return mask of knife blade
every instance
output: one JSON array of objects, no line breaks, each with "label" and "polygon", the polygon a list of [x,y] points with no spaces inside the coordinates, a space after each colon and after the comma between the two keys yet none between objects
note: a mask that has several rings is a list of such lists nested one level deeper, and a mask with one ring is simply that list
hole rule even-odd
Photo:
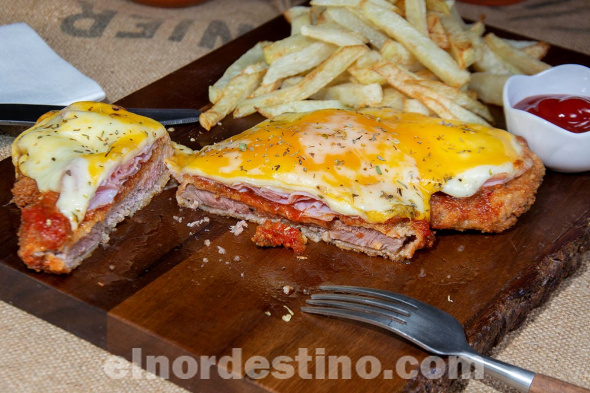
[{"label": "knife blade", "polygon": [[[65,106],[28,104],[0,104],[0,125],[32,126],[40,116],[50,111],[61,110]],[[165,126],[187,124],[198,122],[200,111],[195,109],[174,109],[152,108],[124,108],[130,112],[156,120]]]}]

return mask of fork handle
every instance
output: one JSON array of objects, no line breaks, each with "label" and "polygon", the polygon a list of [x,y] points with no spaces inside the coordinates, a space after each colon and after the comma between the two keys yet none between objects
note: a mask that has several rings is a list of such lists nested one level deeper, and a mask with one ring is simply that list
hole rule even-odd
[{"label": "fork handle", "polygon": [[537,374],[530,371],[480,354],[470,349],[458,355],[484,366],[484,372],[514,388],[521,392],[536,393],[590,393],[590,390],[541,374]]},{"label": "fork handle", "polygon": [[541,374],[535,374],[529,390],[530,393],[590,393],[590,390],[571,384],[561,380],[557,379]]}]

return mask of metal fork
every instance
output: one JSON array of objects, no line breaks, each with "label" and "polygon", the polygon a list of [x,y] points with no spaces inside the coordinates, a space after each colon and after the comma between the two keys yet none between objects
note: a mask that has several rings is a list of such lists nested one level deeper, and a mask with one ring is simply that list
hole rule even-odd
[{"label": "metal fork", "polygon": [[306,302],[315,307],[301,307],[303,312],[351,319],[375,325],[396,333],[429,352],[439,355],[456,356],[483,367],[484,372],[523,392],[557,392],[561,393],[572,392],[590,392],[590,390],[585,389],[554,378],[532,372],[482,355],[471,348],[466,339],[462,325],[451,315],[430,305],[407,296],[387,291],[368,288],[348,286],[319,286],[321,290],[337,293],[312,294],[311,299]]}]

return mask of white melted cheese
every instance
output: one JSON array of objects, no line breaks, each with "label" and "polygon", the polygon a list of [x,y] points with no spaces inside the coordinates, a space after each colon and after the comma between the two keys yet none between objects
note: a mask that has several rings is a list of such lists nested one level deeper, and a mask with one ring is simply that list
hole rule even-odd
[{"label": "white melted cheese", "polygon": [[56,205],[61,213],[69,219],[73,230],[82,221],[98,187],[110,177],[114,170],[136,156],[143,149],[165,134],[166,130],[161,124],[151,119],[133,114],[113,105],[94,102],[77,102],[60,111],[42,116],[38,123],[18,136],[12,146],[12,159],[17,172],[34,179],[40,192],[54,191],[60,194]]},{"label": "white melted cheese", "polygon": [[393,217],[404,217],[416,219],[429,219],[431,194],[440,191],[456,197],[472,196],[486,181],[498,175],[510,180],[515,174],[515,162],[520,159],[522,151],[514,136],[503,130],[428,117],[422,115],[372,111],[367,113],[330,109],[304,114],[287,114],[264,122],[238,135],[195,153],[177,151],[176,156],[168,161],[169,168],[179,177],[185,174],[210,178],[227,185],[246,184],[287,193],[304,191],[323,201],[334,211],[341,214],[361,217],[370,222],[384,222]]}]

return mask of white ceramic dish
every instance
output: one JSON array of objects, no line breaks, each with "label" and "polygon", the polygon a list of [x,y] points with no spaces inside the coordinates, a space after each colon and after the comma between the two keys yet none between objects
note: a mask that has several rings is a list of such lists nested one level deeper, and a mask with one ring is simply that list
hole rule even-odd
[{"label": "white ceramic dish", "polygon": [[542,160],[547,168],[561,172],[580,172],[590,170],[590,132],[582,133],[572,133],[541,118],[522,110],[512,107],[525,98],[536,95],[557,94],[566,94],[580,96],[590,96],[590,68],[573,64],[567,64],[552,68],[532,76],[516,75],[509,78],[504,86],[503,97],[504,111],[508,131],[526,139],[532,151],[536,153]]}]

